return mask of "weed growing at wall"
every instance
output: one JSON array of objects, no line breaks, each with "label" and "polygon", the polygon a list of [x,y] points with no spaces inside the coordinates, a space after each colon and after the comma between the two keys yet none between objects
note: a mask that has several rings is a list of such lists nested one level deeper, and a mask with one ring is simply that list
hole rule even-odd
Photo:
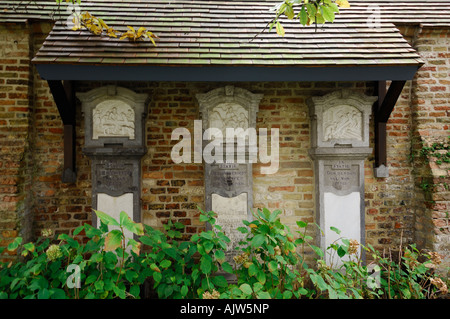
[{"label": "weed growing at wall", "polygon": [[[329,246],[325,251],[312,244],[313,238],[306,235],[307,223],[300,221],[296,223],[299,228],[297,240],[279,218],[281,212],[264,209],[255,212],[253,222],[245,221],[238,230],[247,235],[237,248],[237,254],[230,263],[226,257],[227,245],[230,241],[220,226],[216,225],[215,212],[201,212],[200,220],[211,225],[211,229],[193,236],[190,241],[180,241],[183,224],[169,222],[163,231],[132,221],[123,211],[118,221],[104,213],[95,211],[101,222],[99,229],[86,224],[74,230],[74,237],[84,232],[88,240],[82,244],[64,233],[55,238],[51,231],[46,231],[38,241],[23,244],[19,236],[6,248],[11,251],[18,250],[21,260],[0,265],[0,298],[27,299],[80,299],[141,298],[143,284],[148,281],[159,298],[201,298],[206,299],[229,298],[275,298],[279,299],[312,298],[435,298],[448,293],[446,282],[434,274],[434,269],[441,261],[436,253],[423,254],[413,246],[400,251],[401,256],[397,262],[380,254],[370,246],[362,248],[373,255],[373,264],[365,266],[358,252],[359,243],[343,238]],[[303,261],[304,249],[308,245],[317,255],[317,267],[310,267]],[[323,258],[327,254],[336,254],[343,259],[341,266],[332,268],[326,265]],[[131,231],[135,238],[125,238],[124,229]],[[339,229],[332,229],[339,234]]]}]

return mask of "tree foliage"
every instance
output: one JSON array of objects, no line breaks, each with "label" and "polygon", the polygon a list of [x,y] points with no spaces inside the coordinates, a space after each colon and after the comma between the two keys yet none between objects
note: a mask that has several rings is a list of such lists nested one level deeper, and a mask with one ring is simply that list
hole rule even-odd
[{"label": "tree foliage", "polygon": [[348,0],[287,0],[277,4],[273,9],[275,12],[275,17],[269,24],[271,30],[275,26],[277,34],[284,36],[285,31],[280,21],[280,17],[284,16],[291,20],[296,19],[304,26],[314,24],[317,26],[319,24],[323,24],[327,22],[334,22],[336,14],[339,14],[339,8],[346,8],[350,7]]}]

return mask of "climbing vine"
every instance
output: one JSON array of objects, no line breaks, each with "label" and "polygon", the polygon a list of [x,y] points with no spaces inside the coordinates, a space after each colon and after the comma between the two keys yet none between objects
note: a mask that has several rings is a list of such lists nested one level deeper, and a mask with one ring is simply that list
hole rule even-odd
[{"label": "climbing vine", "polygon": [[423,146],[420,152],[420,155],[427,159],[435,158],[435,162],[438,166],[444,163],[450,163],[450,136],[448,136],[448,141],[446,142],[435,142],[429,146]]}]

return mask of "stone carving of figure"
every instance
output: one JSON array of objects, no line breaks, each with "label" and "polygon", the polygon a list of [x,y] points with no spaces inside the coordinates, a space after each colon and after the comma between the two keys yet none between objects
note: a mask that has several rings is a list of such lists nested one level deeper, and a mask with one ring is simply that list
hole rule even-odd
[{"label": "stone carving of figure", "polygon": [[362,129],[361,125],[362,119],[361,113],[353,107],[347,106],[344,105],[328,109],[323,114],[324,141],[335,139],[353,139],[362,140]]},{"label": "stone carving of figure", "polygon": [[98,139],[98,137],[129,137],[130,139],[134,139],[134,130],[135,126],[134,117],[134,110],[128,105],[120,101],[115,101],[104,104],[105,102],[101,103],[94,108],[93,113],[93,139]]},{"label": "stone carving of figure", "polygon": [[217,106],[212,110],[209,116],[210,120],[210,126],[220,129],[225,136],[226,128],[241,128],[245,130],[248,128],[248,113],[242,106],[235,104],[225,103]]}]

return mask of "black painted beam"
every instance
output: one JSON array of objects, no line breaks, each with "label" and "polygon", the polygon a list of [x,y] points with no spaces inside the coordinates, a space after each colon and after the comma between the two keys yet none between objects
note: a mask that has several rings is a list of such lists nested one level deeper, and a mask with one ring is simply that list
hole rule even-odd
[{"label": "black painted beam", "polygon": [[76,123],[76,117],[73,86],[71,81],[66,81],[50,80],[52,81],[47,81],[64,126],[64,162],[62,178],[62,182],[67,183],[72,183],[76,182],[76,151],[75,147],[76,143],[76,133],[75,129]]},{"label": "black painted beam", "polygon": [[374,107],[374,120],[375,126],[374,130],[375,134],[375,167],[378,168],[382,165],[387,166],[387,123],[398,99],[405,85],[406,81],[392,81],[387,92],[386,89],[386,81],[377,81],[377,90],[378,100]]}]

